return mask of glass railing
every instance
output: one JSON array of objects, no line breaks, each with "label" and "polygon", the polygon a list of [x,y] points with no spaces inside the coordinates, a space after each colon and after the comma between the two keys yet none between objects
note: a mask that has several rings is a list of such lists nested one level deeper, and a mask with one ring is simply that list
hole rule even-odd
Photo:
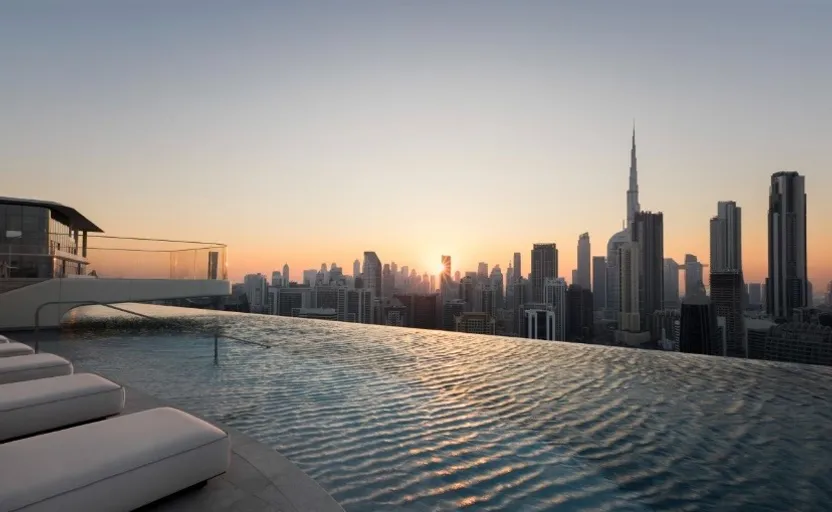
[{"label": "glass railing", "polygon": [[227,279],[227,248],[224,244],[204,242],[90,235],[88,239],[87,258],[89,262],[87,274],[92,274],[97,277],[147,279]]}]

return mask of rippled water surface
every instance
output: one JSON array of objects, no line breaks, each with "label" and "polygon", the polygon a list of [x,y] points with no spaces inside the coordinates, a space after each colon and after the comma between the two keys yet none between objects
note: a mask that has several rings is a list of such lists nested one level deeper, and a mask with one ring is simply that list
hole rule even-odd
[{"label": "rippled water surface", "polygon": [[240,314],[210,315],[194,310],[167,309],[168,314],[185,315],[194,328],[220,324],[227,333],[269,343],[268,349],[221,341],[220,366],[213,366],[212,339],[187,331],[161,330],[145,323],[87,323],[102,313],[92,308],[73,315],[73,325],[40,348],[72,358],[78,365],[142,389],[182,407],[233,426],[283,452],[329,491],[348,510],[636,510],[828,510],[832,501],[832,369],[549,342]]}]

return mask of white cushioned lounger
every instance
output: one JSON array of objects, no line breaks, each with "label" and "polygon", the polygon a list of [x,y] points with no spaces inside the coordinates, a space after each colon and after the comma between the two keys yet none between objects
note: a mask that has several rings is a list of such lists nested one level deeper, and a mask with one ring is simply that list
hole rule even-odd
[{"label": "white cushioned lounger", "polygon": [[86,373],[75,374],[0,385],[0,442],[15,438],[90,421],[118,414],[123,410],[125,399],[125,391],[122,386],[97,375]]},{"label": "white cushioned lounger", "polygon": [[34,354],[34,350],[29,346],[25,344],[16,342],[7,342],[3,343],[0,343],[0,357],[10,357],[14,356]]},{"label": "white cushioned lounger", "polygon": [[54,354],[39,353],[35,354],[0,358],[0,384],[73,374],[73,366],[69,361]]},{"label": "white cushioned lounger", "polygon": [[230,440],[225,432],[193,416],[175,409],[165,407],[144,411],[7,443],[0,445],[0,510],[36,512],[57,511],[90,511],[103,512],[132,510],[222,474],[227,470],[230,459]]}]

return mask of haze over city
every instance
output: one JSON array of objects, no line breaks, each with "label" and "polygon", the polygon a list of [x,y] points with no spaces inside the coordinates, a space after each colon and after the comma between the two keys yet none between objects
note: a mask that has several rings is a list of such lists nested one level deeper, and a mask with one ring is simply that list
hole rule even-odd
[{"label": "haze over city", "polygon": [[79,2],[14,2],[0,7],[0,61],[7,71],[0,100],[0,165],[6,178],[3,195],[42,198],[73,204],[98,221],[108,234],[219,241],[228,244],[230,278],[277,269],[288,263],[296,280],[302,270],[334,261],[347,268],[368,249],[384,259],[435,275],[441,253],[454,256],[454,269],[474,270],[479,260],[506,267],[515,250],[527,257],[534,242],[557,242],[562,275],[576,267],[575,247],[579,233],[590,232],[593,255],[605,255],[608,237],[620,230],[625,214],[631,128],[636,121],[641,209],[664,212],[664,255],[681,261],[686,252],[708,258],[708,221],[720,200],[735,200],[743,209],[743,262],[746,282],[762,281],[766,271],[766,211],[771,173],[793,169],[806,177],[808,200],[808,274],[818,289],[832,278],[829,226],[832,158],[826,150],[832,131],[832,71],[824,64],[832,47],[832,4],[817,2],[700,2],[695,5],[660,2],[349,2],[147,2],[130,4],[83,1]]}]

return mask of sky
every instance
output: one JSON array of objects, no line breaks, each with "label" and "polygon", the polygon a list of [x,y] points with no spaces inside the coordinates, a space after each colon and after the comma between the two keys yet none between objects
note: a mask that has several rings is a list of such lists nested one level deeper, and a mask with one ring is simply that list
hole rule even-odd
[{"label": "sky", "polygon": [[766,208],[771,173],[794,169],[807,177],[809,273],[817,291],[832,279],[832,154],[829,150],[832,137],[832,1],[714,0],[675,3],[662,0],[490,1],[169,1],[11,0],[0,4],[0,165],[4,195],[48,199],[72,205],[112,235],[226,242],[230,277],[291,267],[293,280],[305,269],[336,262],[348,271],[365,250],[375,250],[381,259],[435,274],[442,254],[452,255],[454,270],[474,270],[480,260],[506,268],[515,250],[522,253],[526,270],[532,243],[557,242],[560,274],[571,279],[579,233],[590,232],[593,255],[606,255],[606,243],[625,218],[631,129],[636,120],[641,208],[664,213],[665,256],[681,261],[688,252],[708,261],[709,222],[719,200],[734,200],[742,207],[745,281],[761,281],[766,271]]}]

